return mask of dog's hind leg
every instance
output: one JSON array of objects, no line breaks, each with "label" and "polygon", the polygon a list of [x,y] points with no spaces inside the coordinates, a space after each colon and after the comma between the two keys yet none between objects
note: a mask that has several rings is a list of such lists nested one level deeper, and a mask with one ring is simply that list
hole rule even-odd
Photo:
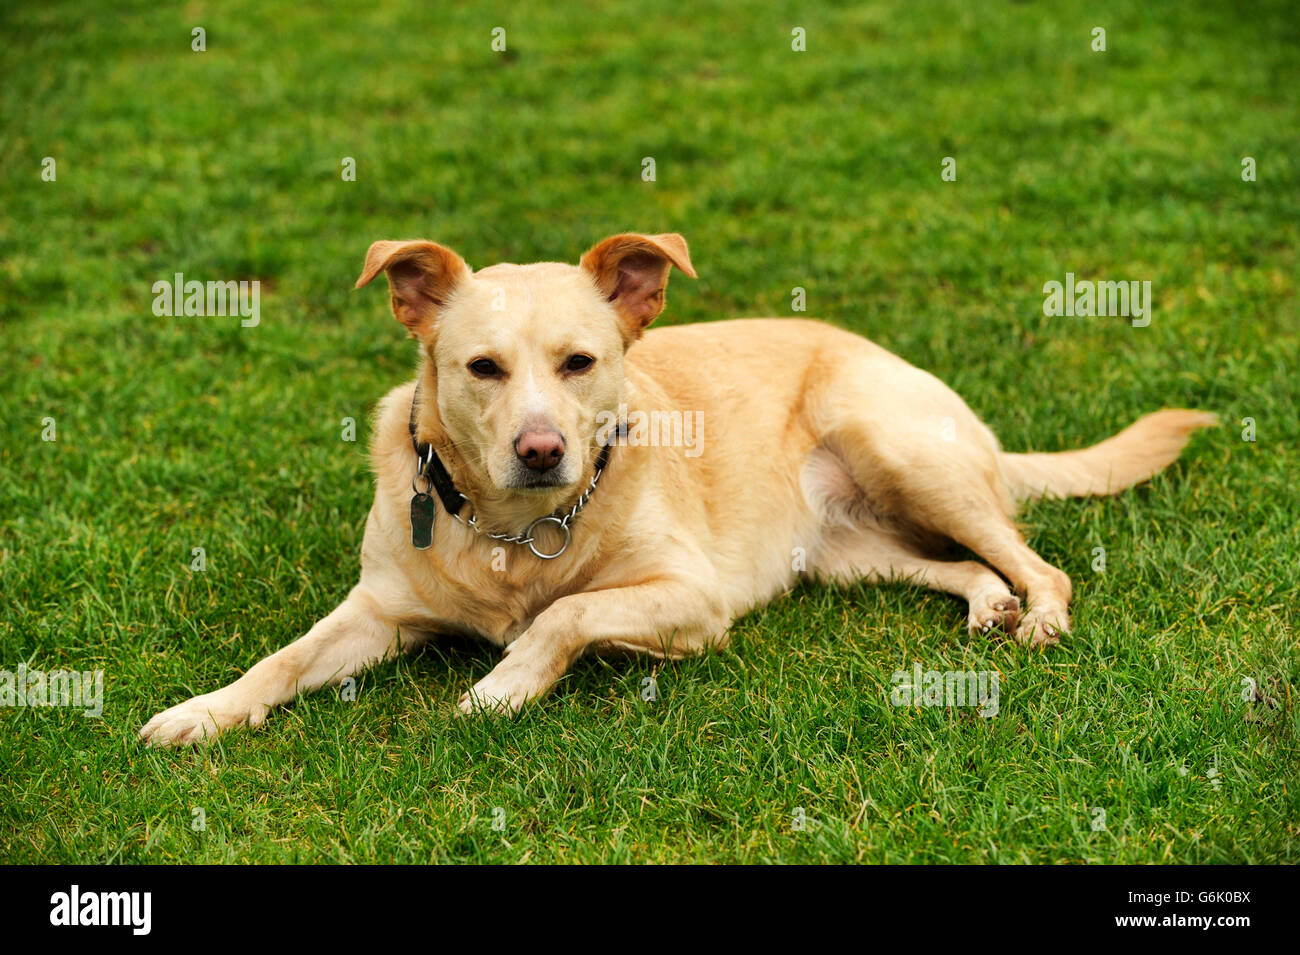
[{"label": "dog's hind leg", "polygon": [[834,449],[870,504],[893,520],[958,543],[974,552],[1008,578],[1026,596],[1028,606],[1014,634],[1021,643],[1052,643],[1069,630],[1068,605],[1073,587],[1067,575],[1041,558],[1027,545],[1009,515],[1009,495],[996,464],[996,445],[974,440],[964,445],[912,434],[894,437],[892,442],[867,428],[845,427],[834,436]]},{"label": "dog's hind leg", "polygon": [[167,745],[194,742],[215,736],[231,727],[245,723],[255,726],[263,722],[272,707],[290,701],[295,694],[340,681],[376,662],[396,656],[399,644],[396,625],[384,619],[375,600],[358,586],[340,606],[312,627],[304,636],[254,665],[246,674],[223,688],[193,698],[155,715],[140,731],[139,736],[150,745]]},{"label": "dog's hind leg", "polygon": [[808,570],[819,580],[840,583],[857,580],[877,583],[906,582],[960,596],[969,603],[968,627],[972,633],[987,633],[997,628],[1010,635],[1015,633],[1020,611],[1019,601],[1011,592],[1006,582],[988,567],[976,561],[941,561],[922,556],[897,537],[885,531],[873,528],[853,530],[838,527],[829,536],[825,545],[813,559]]},{"label": "dog's hind leg", "polygon": [[915,528],[921,534],[957,542],[977,554],[1005,576],[1026,596],[1028,606],[1016,629],[1017,640],[1038,644],[1053,642],[1070,627],[1067,610],[1072,588],[1068,577],[1030,550],[1011,519],[1016,502],[1001,468],[997,439],[953,391],[933,377],[900,362],[877,372],[870,385],[865,385],[851,373],[829,381],[820,397],[817,424],[825,449],[836,457],[861,494],[862,505],[887,526]]}]

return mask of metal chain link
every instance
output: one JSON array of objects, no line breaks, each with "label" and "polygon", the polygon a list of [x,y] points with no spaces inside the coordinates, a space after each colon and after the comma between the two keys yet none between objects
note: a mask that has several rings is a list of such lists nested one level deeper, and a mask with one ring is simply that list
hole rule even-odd
[{"label": "metal chain link", "polygon": [[[463,494],[457,492],[462,501],[470,505],[471,513],[468,519],[461,516],[459,512],[450,515],[456,520],[480,535],[503,542],[527,547],[537,557],[548,560],[558,557],[566,551],[571,541],[571,524],[590,499],[603,472],[604,467],[597,467],[588,485],[575,503],[562,518],[554,514],[541,517],[530,523],[521,534],[515,535],[489,532],[479,527],[474,504]],[[564,533],[564,540],[559,549],[553,553],[540,552],[534,545],[537,539],[531,535],[535,527],[544,522],[555,523]],[[433,480],[423,473],[427,468],[427,463],[422,463],[417,460],[417,479],[423,476],[428,483],[428,488],[425,493],[432,489]]]}]

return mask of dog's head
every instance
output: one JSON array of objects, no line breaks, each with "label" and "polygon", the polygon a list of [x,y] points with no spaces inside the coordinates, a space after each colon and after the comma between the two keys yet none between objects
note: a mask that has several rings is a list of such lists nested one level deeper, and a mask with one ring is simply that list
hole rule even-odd
[{"label": "dog's head", "polygon": [[595,437],[603,413],[616,413],[623,391],[623,354],[663,309],[666,281],[672,265],[695,278],[685,240],[678,234],[645,235],[628,233],[609,237],[588,251],[577,266],[554,263],[523,265],[499,264],[475,272],[452,250],[428,241],[377,241],[370,246],[357,287],[364,286],[382,271],[388,276],[394,315],[418,339],[428,360],[425,381],[434,393],[442,426],[476,479],[496,491],[554,491],[571,487],[581,480],[597,448]]}]

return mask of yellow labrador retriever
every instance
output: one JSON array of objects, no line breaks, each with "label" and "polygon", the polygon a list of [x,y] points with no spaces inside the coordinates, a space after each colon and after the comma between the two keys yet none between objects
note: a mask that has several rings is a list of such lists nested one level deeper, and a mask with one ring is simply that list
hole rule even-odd
[{"label": "yellow labrador retriever", "polygon": [[[1024,643],[1051,644],[1067,631],[1071,580],[1027,546],[1011,517],[1026,498],[1114,494],[1155,474],[1176,459],[1192,431],[1215,422],[1209,414],[1186,410],[1156,411],[1094,447],[1062,453],[1006,453],[969,407],[942,382],[861,337],[814,321],[755,319],[644,331],[662,310],[670,267],[695,277],[686,242],[677,234],[621,234],[597,243],[578,264],[500,264],[474,272],[450,249],[427,241],[379,241],[370,246],[358,287],[386,272],[394,315],[419,341],[422,359],[417,380],[393,390],[379,406],[371,449],[377,487],[362,546],[360,580],[340,606],[298,640],[258,663],[234,683],[154,715],[140,733],[151,744],[187,743],[244,723],[255,725],[296,694],[338,681],[443,631],[475,634],[503,648],[502,662],[460,698],[460,709],[512,712],[545,693],[585,651],[613,649],[676,658],[724,644],[736,617],[789,589],[802,572],[827,581],[907,579],[968,600],[971,631],[1002,630]],[[955,541],[988,562],[937,559]]]}]

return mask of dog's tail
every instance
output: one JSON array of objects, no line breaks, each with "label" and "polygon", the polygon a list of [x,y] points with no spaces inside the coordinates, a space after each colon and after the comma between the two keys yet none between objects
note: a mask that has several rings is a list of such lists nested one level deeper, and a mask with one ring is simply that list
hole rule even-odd
[{"label": "dog's tail", "polygon": [[1196,430],[1218,424],[1217,418],[1211,413],[1184,409],[1166,409],[1145,415],[1116,435],[1088,448],[1058,453],[1001,453],[1000,463],[1012,495],[1017,501],[1042,497],[1056,498],[1113,495],[1150,478],[1173,462]]}]

